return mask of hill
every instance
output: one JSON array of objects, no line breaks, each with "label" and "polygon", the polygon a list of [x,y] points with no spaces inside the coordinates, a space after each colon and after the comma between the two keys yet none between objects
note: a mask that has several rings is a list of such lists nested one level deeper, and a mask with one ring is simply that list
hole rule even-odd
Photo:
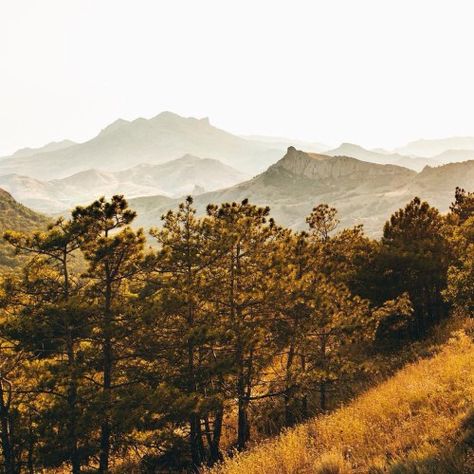
[{"label": "hill", "polygon": [[271,474],[312,473],[317,474],[380,473],[428,473],[449,474],[474,473],[474,345],[472,338],[460,331],[438,354],[405,367],[389,380],[371,389],[348,405],[329,415],[317,418],[288,431],[275,440],[264,443],[249,452],[238,455],[210,472],[214,474]]},{"label": "hill", "polygon": [[424,157],[433,157],[442,153],[448,150],[474,150],[474,137],[450,137],[442,139],[422,139],[411,142],[404,146],[396,149],[395,152],[406,155],[414,155]]},{"label": "hill", "polygon": [[86,142],[69,146],[67,148],[24,156],[11,156],[0,161],[0,175],[17,174],[43,180],[60,179],[85,170],[93,168],[108,172],[123,170],[143,163],[160,164],[190,154],[219,160],[244,172],[252,174],[263,170],[281,156],[282,149],[264,142],[248,140],[226,132],[211,125],[208,119],[185,118],[170,112],[164,112],[150,119],[141,118],[131,121],[119,119],[102,130],[97,136]]},{"label": "hill", "polygon": [[102,195],[124,194],[127,198],[160,194],[172,197],[178,197],[195,192],[198,188],[201,193],[231,186],[248,178],[248,176],[217,160],[209,159],[203,159],[190,155],[160,165],[142,164],[126,170],[115,172],[108,172],[92,169],[79,172],[66,178],[44,181],[15,174],[0,176],[0,186],[9,192],[17,199],[26,205],[38,211],[48,213],[58,213],[75,205],[86,203],[93,200]]},{"label": "hill", "polygon": [[437,155],[432,158],[436,162],[444,164],[465,161],[474,159],[474,150],[451,149],[443,152]]},{"label": "hill", "polygon": [[[269,205],[277,222],[295,228],[305,227],[305,218],[316,203],[325,202],[337,207],[340,212],[341,226],[351,226],[357,223],[364,223],[370,233],[378,232],[388,213],[398,207],[400,200],[398,196],[385,197],[390,192],[401,187],[416,176],[416,172],[399,166],[373,164],[347,157],[333,157],[302,152],[290,147],[284,157],[261,174],[252,179],[229,188],[196,196],[195,203],[199,212],[204,213],[207,203],[218,203],[228,201],[239,201],[246,198],[259,205]],[[149,205],[145,211],[132,199],[131,204],[138,212],[140,224],[146,226],[159,224],[159,216],[166,210],[161,201],[154,210]]]},{"label": "hill", "polygon": [[417,195],[428,201],[443,212],[446,212],[453,198],[453,190],[458,186],[470,190],[474,189],[474,160],[455,163],[451,163],[436,167],[425,167],[422,172],[415,177],[412,182],[408,183],[404,191],[405,196]]},{"label": "hill", "polygon": [[422,170],[425,166],[429,165],[433,166],[442,163],[434,158],[426,158],[414,156],[406,156],[396,153],[391,153],[384,151],[368,150],[358,145],[349,143],[343,143],[338,148],[327,151],[323,153],[330,156],[349,156],[361,160],[373,163],[384,164],[393,164],[409,168],[418,171]]},{"label": "hill", "polygon": [[313,152],[318,153],[322,152],[328,149],[328,146],[318,142],[312,142],[282,137],[277,137],[257,135],[244,135],[243,138],[267,144],[273,148],[286,149],[290,146],[294,146],[299,149],[303,149],[309,152]]},{"label": "hill", "polygon": [[[254,203],[265,206],[270,206],[272,216],[281,224],[295,228],[305,228],[305,218],[310,212],[313,206],[323,202],[338,208],[341,227],[348,227],[363,223],[368,235],[379,236],[387,217],[414,197],[418,196],[436,206],[443,212],[447,211],[453,199],[455,186],[460,186],[469,189],[474,189],[474,161],[456,163],[435,167],[426,167],[419,173],[396,165],[371,163],[344,156],[330,156],[303,152],[290,147],[284,157],[265,171],[252,179],[228,188],[195,196],[195,205],[199,213],[204,213],[208,203],[218,203],[228,201],[238,201],[247,198]],[[138,212],[138,222],[145,227],[159,225],[160,217],[170,207],[177,207],[177,200],[164,203],[160,196],[156,198],[156,207],[152,205],[154,197],[148,197],[146,209],[142,209],[140,203],[132,199],[131,204]]]},{"label": "hill", "polygon": [[42,153],[60,150],[67,148],[71,146],[75,145],[75,142],[68,140],[63,140],[61,141],[48,143],[47,145],[37,148],[23,148],[17,151],[10,156],[0,157],[0,161],[5,160],[9,158],[16,158],[27,157]]},{"label": "hill", "polygon": [[[49,219],[33,211],[15,201],[11,195],[4,190],[0,188],[0,238],[5,231],[10,229],[14,230],[31,231],[39,229],[47,225]],[[0,268],[16,266],[14,254],[9,245],[5,244],[2,237],[0,240]]]}]

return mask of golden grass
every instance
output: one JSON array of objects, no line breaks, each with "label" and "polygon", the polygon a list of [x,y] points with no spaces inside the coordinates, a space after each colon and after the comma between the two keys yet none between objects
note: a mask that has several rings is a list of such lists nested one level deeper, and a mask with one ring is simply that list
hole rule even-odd
[{"label": "golden grass", "polygon": [[237,455],[211,470],[211,474],[286,474],[305,473],[334,474],[357,473],[390,473],[394,474],[423,473],[474,473],[474,342],[464,331],[460,331],[434,356],[406,366],[390,379],[362,395],[349,405],[329,415],[317,418],[284,433],[274,440],[265,442],[248,452]]}]

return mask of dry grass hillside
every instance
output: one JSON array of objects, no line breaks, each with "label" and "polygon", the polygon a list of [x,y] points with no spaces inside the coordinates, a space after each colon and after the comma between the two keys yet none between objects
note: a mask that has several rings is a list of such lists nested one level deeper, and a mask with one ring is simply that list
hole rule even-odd
[{"label": "dry grass hillside", "polygon": [[390,379],[365,393],[348,405],[327,416],[322,416],[286,432],[276,439],[262,444],[250,451],[236,456],[211,471],[212,474],[291,474],[297,473],[334,474],[359,473],[421,474],[474,473],[474,342],[472,338],[474,323],[468,322],[463,330],[458,332],[431,357],[406,366]]}]

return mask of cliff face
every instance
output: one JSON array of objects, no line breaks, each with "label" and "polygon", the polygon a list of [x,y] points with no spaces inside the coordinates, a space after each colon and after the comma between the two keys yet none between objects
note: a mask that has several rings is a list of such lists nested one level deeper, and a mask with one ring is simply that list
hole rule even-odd
[{"label": "cliff face", "polygon": [[304,176],[310,179],[318,179],[322,180],[331,179],[337,179],[349,177],[352,179],[360,175],[366,178],[368,176],[373,177],[390,175],[408,179],[416,174],[416,172],[399,166],[389,164],[385,165],[376,164],[362,161],[346,156],[338,156],[332,157],[319,154],[307,153],[297,150],[293,147],[289,147],[286,154],[283,158],[270,168],[282,168],[296,175]]}]

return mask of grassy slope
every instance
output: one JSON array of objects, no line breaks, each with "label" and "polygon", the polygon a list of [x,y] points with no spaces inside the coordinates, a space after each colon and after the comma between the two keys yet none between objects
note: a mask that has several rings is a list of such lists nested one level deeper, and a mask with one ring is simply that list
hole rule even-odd
[{"label": "grassy slope", "polygon": [[370,390],[348,405],[329,415],[315,419],[283,434],[275,440],[264,443],[249,452],[237,456],[213,470],[213,474],[271,474],[318,473],[322,474],[365,473],[376,474],[386,472],[393,474],[410,473],[474,473],[474,341],[464,332],[459,332],[433,357],[408,365],[389,380]]}]

